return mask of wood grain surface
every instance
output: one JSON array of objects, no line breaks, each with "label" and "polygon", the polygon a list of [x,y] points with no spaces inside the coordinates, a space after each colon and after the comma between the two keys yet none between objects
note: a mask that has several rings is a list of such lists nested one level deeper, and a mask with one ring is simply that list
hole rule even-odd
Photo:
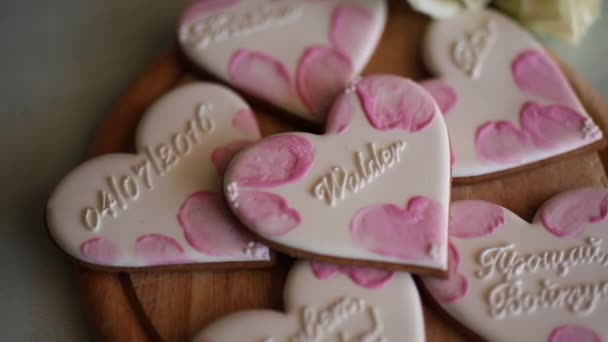
[{"label": "wood grain surface", "polygon": [[[76,265],[76,272],[90,319],[101,341],[186,341],[207,323],[228,313],[243,309],[264,308],[281,310],[283,281],[291,263],[289,258],[280,256],[276,267],[268,270],[160,273],[106,273],[92,270]],[[552,195],[579,186],[607,184],[604,168],[608,163],[608,153],[601,151],[566,158],[538,167],[494,180],[469,185],[453,186],[452,199],[484,199],[503,205],[526,219],[531,219],[540,204]],[[131,88],[99,129],[99,134],[89,156],[121,151],[132,151],[134,129],[141,115],[151,103],[179,83],[195,79],[211,79],[188,64],[178,52],[171,52],[155,62]],[[397,74],[418,80],[429,77],[422,64],[420,49],[424,29],[429,20],[423,16],[412,12],[402,0],[390,1],[390,9],[388,23],[380,44],[364,74],[381,73]],[[570,68],[559,62],[588,110],[605,132],[608,127],[608,108],[599,95]],[[252,100],[252,104],[258,116],[264,135],[290,130],[311,130],[310,126],[302,125],[271,107]],[[427,340],[432,342],[463,341],[469,339],[426,303],[425,314]]]}]

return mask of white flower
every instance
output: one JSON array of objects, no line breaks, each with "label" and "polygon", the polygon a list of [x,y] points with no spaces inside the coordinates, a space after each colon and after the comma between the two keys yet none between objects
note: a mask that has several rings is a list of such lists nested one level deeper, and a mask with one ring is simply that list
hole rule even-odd
[{"label": "white flower", "polygon": [[411,6],[416,10],[437,19],[449,17],[466,10],[479,10],[485,7],[491,0],[408,0]]}]

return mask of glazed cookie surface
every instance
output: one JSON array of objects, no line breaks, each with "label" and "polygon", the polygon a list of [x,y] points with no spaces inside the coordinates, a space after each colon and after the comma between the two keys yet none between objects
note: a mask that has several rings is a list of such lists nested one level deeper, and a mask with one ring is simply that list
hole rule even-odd
[{"label": "glazed cookie surface", "polygon": [[504,208],[485,201],[459,201],[452,204],[450,219],[450,241],[449,276],[448,280],[424,279],[423,284],[439,306],[465,327],[486,341],[528,341],[532,342],[591,341],[598,342],[608,338],[606,319],[608,312],[608,224],[608,190],[601,188],[582,188],[560,194],[546,201],[531,224]]},{"label": "glazed cookie surface", "polygon": [[200,0],[194,2],[183,15],[179,29],[179,39],[185,53],[198,65],[223,80],[248,93],[284,109],[306,120],[318,123],[324,122],[326,111],[333,100],[363,68],[371,57],[383,31],[386,20],[386,5],[384,0],[214,0]]},{"label": "glazed cookie surface", "polygon": [[422,83],[436,98],[445,115],[454,155],[453,177],[463,179],[499,173],[588,147],[601,144],[603,134],[587,113],[562,71],[543,48],[530,34],[507,17],[490,10],[465,13],[449,19],[434,22],[427,31],[425,39],[425,62],[432,73],[440,78]]},{"label": "glazed cookie surface", "polygon": [[447,131],[440,112],[432,97],[415,83],[401,77],[378,75],[364,78],[341,95],[334,104],[328,117],[325,136],[302,133],[286,133],[268,137],[242,151],[229,164],[224,180],[225,192],[232,210],[250,230],[283,252],[297,256],[333,262],[421,272],[443,273],[447,266],[447,222],[450,187],[450,160]]},{"label": "glazed cookie surface", "polygon": [[260,134],[255,116],[246,103],[229,89],[209,83],[194,83],[177,88],[158,100],[144,115],[138,127],[135,139],[137,154],[112,154],[99,156],[82,164],[65,177],[55,189],[47,204],[47,223],[50,234],[62,249],[79,261],[96,266],[116,269],[168,265],[198,264],[201,268],[228,262],[269,263],[271,258],[268,248],[254,241],[242,233],[240,224],[231,213],[221,193],[221,178],[227,163],[238,150],[260,138]]},{"label": "glazed cookie surface", "polygon": [[300,261],[294,265],[289,274],[285,285],[284,298],[287,313],[265,310],[251,310],[232,314],[213,323],[204,329],[193,340],[197,342],[248,341],[256,342],[303,341],[402,341],[421,342],[425,340],[425,334],[422,309],[417,289],[410,275],[406,273],[396,273],[380,270],[338,266]]}]

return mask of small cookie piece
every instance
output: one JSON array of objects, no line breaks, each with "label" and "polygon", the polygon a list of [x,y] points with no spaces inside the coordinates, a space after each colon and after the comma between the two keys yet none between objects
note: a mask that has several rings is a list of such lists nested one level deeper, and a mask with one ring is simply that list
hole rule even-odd
[{"label": "small cookie piece", "polygon": [[248,93],[284,109],[306,120],[323,124],[328,107],[354,77],[359,74],[371,57],[383,31],[386,20],[386,5],[384,0],[306,0],[197,0],[185,12],[180,23],[179,40],[185,52],[196,64],[223,80]]},{"label": "small cookie piece", "polygon": [[466,13],[431,24],[425,36],[425,61],[431,72],[441,78],[421,83],[436,99],[445,114],[455,159],[453,178],[463,181],[491,177],[574,151],[599,147],[603,142],[603,134],[586,111],[562,71],[538,42],[526,31],[508,18],[493,10]]},{"label": "small cookie piece", "polygon": [[304,133],[287,133],[268,137],[238,153],[229,165],[224,179],[225,192],[232,210],[247,227],[273,247],[291,255],[324,261],[390,269],[442,274],[447,268],[447,223],[450,188],[450,159],[447,131],[440,111],[430,95],[412,81],[396,76],[377,75],[364,78],[338,98],[328,116],[326,134],[322,136]]},{"label": "small cookie piece", "polygon": [[506,209],[488,202],[475,200],[459,201],[452,204],[450,218],[450,243],[449,278],[445,280],[424,278],[422,282],[437,304],[466,328],[486,341],[514,341],[547,342],[570,341],[599,341],[608,338],[608,250],[608,188],[582,188],[560,194],[546,201],[531,224]]},{"label": "small cookie piece", "polygon": [[421,342],[425,341],[425,335],[422,308],[416,287],[410,274],[352,267],[344,267],[300,261],[293,266],[287,278],[284,293],[286,313],[266,310],[252,310],[235,313],[214,322],[197,334],[193,342],[247,341],[266,342],[293,341],[398,341]]},{"label": "small cookie piece", "polygon": [[47,225],[52,237],[64,251],[79,261],[99,268],[116,269],[191,264],[200,268],[221,266],[226,263],[246,262],[245,267],[261,266],[271,262],[270,250],[243,234],[240,223],[231,213],[221,193],[221,177],[228,162],[238,150],[260,138],[257,120],[247,104],[233,92],[221,86],[208,83],[196,83],[179,87],[157,101],[143,117],[138,127],[135,139],[137,154],[112,154],[99,156],[82,164],[65,177],[55,189],[47,204]]}]

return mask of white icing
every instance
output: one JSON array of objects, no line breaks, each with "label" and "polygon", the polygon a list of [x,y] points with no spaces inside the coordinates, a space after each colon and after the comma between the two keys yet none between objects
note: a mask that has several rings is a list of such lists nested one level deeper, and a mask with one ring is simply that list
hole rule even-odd
[{"label": "white icing", "polygon": [[[354,216],[360,209],[373,206],[392,205],[405,210],[410,200],[419,196],[431,199],[440,205],[446,214],[439,218],[444,236],[439,241],[447,241],[447,212],[449,207],[450,175],[449,142],[446,128],[438,109],[429,125],[420,131],[412,132],[402,129],[378,130],[372,126],[359,101],[353,101],[352,117],[346,130],[338,134],[315,135],[304,133],[291,133],[308,140],[314,147],[315,153],[314,162],[306,176],[291,183],[262,190],[280,196],[286,200],[288,207],[298,211],[301,223],[287,234],[263,237],[284,246],[316,254],[361,260],[377,261],[412,265],[443,270],[447,268],[447,245],[439,246],[438,258],[413,258],[406,260],[375,253],[354,243],[350,228]],[[223,182],[227,185],[239,179],[231,168],[236,164],[230,163]],[[259,191],[259,188],[250,188],[240,182],[238,191]],[[385,163],[379,151],[388,149]],[[345,184],[344,175],[351,176],[350,185],[347,177]],[[428,246],[420,246],[422,254]],[[233,210],[238,217],[240,210]],[[369,161],[371,172],[367,165]]]},{"label": "white icing", "polygon": [[230,183],[226,185],[225,194],[226,197],[231,204],[233,208],[239,208],[238,197],[238,184],[235,182],[230,182]]},{"label": "white icing", "polygon": [[[577,98],[564,99],[565,103],[558,103],[549,99],[524,92],[516,86],[512,70],[514,61],[523,52],[529,50],[542,50],[543,48],[530,34],[508,18],[497,12],[490,10],[484,10],[479,12],[467,12],[454,17],[432,23],[427,30],[424,41],[424,61],[434,76],[440,78],[456,90],[458,94],[458,102],[446,117],[455,162],[452,172],[454,178],[472,177],[506,170],[513,166],[480,158],[475,143],[475,137],[480,126],[490,121],[506,121],[512,123],[517,129],[521,128],[520,113],[524,104],[530,101],[542,106],[562,104],[589,118],[587,111]],[[487,22],[494,22],[494,29],[487,32],[495,32],[497,41],[482,55],[480,67],[476,78],[472,78],[454,63],[453,49],[455,41],[466,39],[467,32],[477,31],[481,27],[483,33]],[[559,150],[532,149],[518,160],[515,166],[539,161],[555,155],[575,150],[601,138],[602,132],[596,130],[590,121],[587,129],[583,128],[579,136],[573,135],[564,142]]]},{"label": "white icing", "polygon": [[331,172],[314,185],[313,190],[315,197],[322,200],[325,199],[328,204],[333,207],[338,200],[344,200],[347,192],[354,193],[364,189],[366,185],[372,182],[397,164],[401,161],[400,154],[405,150],[406,144],[403,140],[391,144],[385,148],[379,149],[374,142],[367,144],[367,153],[366,157],[362,152],[355,152],[355,171],[346,170],[341,167],[334,167]]},{"label": "white icing", "polygon": [[422,308],[417,289],[411,275],[407,273],[396,274],[393,280],[380,289],[367,289],[356,284],[346,275],[340,274],[330,279],[321,280],[314,275],[307,261],[298,261],[292,268],[286,279],[284,293],[286,313],[267,310],[255,310],[239,312],[220,319],[203,329],[194,340],[198,341],[204,337],[211,341],[242,341],[245,335],[248,341],[268,342],[291,341],[324,342],[328,341],[345,342],[383,342],[396,341],[425,342],[425,334]]},{"label": "white icing", "polygon": [[107,177],[105,189],[97,192],[97,204],[87,206],[82,209],[82,222],[85,228],[93,232],[98,232],[102,227],[105,218],[118,218],[120,214],[129,208],[130,203],[140,199],[141,190],[153,191],[155,182],[159,182],[158,177],[165,177],[184,158],[188,156],[194,145],[198,144],[203,140],[202,136],[213,133],[215,124],[208,114],[212,107],[207,104],[198,104],[194,110],[194,118],[188,120],[183,131],[174,134],[171,142],[157,144],[153,146],[145,146],[145,154],[140,154],[131,167],[132,175],[125,175],[120,177],[114,176]]},{"label": "white icing", "polygon": [[575,314],[586,315],[592,313],[595,309],[599,301],[604,300],[608,297],[608,280],[604,280],[592,283],[584,283],[560,286],[548,280],[541,282],[541,289],[537,292],[527,292],[523,290],[523,280],[516,280],[500,283],[490,290],[488,297],[489,311],[490,316],[498,319],[525,314],[532,314],[541,309],[565,309]]},{"label": "white icing", "polygon": [[[243,100],[225,87],[207,83],[195,83],[178,87],[154,103],[142,117],[135,136],[136,149],[140,154],[110,154],[91,159],[74,170],[56,187],[47,204],[47,220],[50,233],[60,246],[74,258],[91,262],[82,255],[80,248],[84,241],[101,238],[111,242],[117,248],[118,256],[111,266],[120,267],[135,267],[148,266],[148,261],[136,256],[135,242],[144,235],[160,234],[176,241],[183,250],[182,258],[193,263],[251,261],[251,257],[243,254],[236,256],[211,256],[194,249],[185,237],[184,230],[177,219],[180,207],[190,195],[200,191],[220,192],[222,188],[221,180],[211,160],[211,154],[217,147],[224,146],[239,140],[255,140],[259,138],[256,133],[244,133],[234,128],[232,122],[235,114],[241,110],[249,108]],[[270,260],[260,254],[256,247],[251,252],[266,260]]]},{"label": "white icing", "polygon": [[538,218],[531,224],[505,209],[505,223],[492,234],[477,238],[449,238],[459,253],[459,272],[468,280],[468,292],[465,297],[451,303],[439,302],[448,313],[485,340],[502,342],[511,341],[545,341],[555,327],[565,324],[572,324],[585,326],[602,336],[608,336],[608,326],[605,321],[608,314],[608,252],[605,244],[608,238],[608,221],[585,224],[584,230],[575,236],[559,237],[549,232]]},{"label": "white icing", "polygon": [[503,277],[507,280],[518,277],[527,272],[536,272],[540,270],[556,270],[558,275],[562,277],[566,276],[571,268],[582,265],[591,265],[595,264],[604,267],[608,267],[608,252],[601,250],[602,240],[601,238],[590,237],[586,239],[586,244],[574,246],[558,250],[546,250],[530,253],[522,253],[517,251],[514,244],[484,249],[480,254],[478,261],[480,268],[476,270],[475,275],[481,278],[491,278],[495,273]]},{"label": "white icing", "polygon": [[298,20],[301,16],[301,8],[295,5],[292,0],[266,0],[257,6],[242,12],[227,12],[200,18],[187,25],[182,26],[180,30],[180,38],[183,43],[194,46],[198,49],[204,49],[215,43],[241,36],[247,36],[264,30],[275,29],[288,23]]},{"label": "white icing", "polygon": [[[366,304],[364,300],[356,298],[343,298],[326,308],[321,310],[311,307],[304,307],[302,315],[303,326],[301,331],[289,338],[289,342],[318,342],[323,341],[336,332],[342,336],[342,341],[362,341],[371,340],[376,341],[383,338],[381,328],[381,320],[377,309]],[[355,315],[363,314],[364,313],[369,314],[371,321],[371,331],[363,333],[360,338],[352,339],[348,338],[348,333],[339,330],[339,327]]]},{"label": "white icing", "polygon": [[[284,64],[294,79],[297,74],[298,66],[305,52],[309,47],[333,47],[330,37],[334,9],[342,5],[357,5],[369,10],[373,18],[372,29],[366,34],[369,43],[359,52],[350,57],[353,74],[359,74],[369,61],[382,34],[386,20],[387,5],[385,0],[335,0],[313,1],[289,0],[244,0],[220,13],[201,18],[191,23],[183,23],[179,30],[179,39],[186,55],[203,68],[226,82],[231,82],[228,64],[235,52],[242,49],[259,52],[272,57]],[[283,100],[277,100],[276,105],[306,120],[322,124],[325,117],[311,112],[297,95]],[[243,19],[248,13],[254,13],[255,21]],[[192,31],[197,24],[203,23],[198,34]],[[208,22],[212,20],[219,22],[213,26]],[[222,21],[209,18],[222,17]],[[293,93],[298,94],[294,86]]]},{"label": "white icing", "polygon": [[452,56],[454,64],[470,78],[478,78],[483,64],[489,52],[497,40],[497,36],[496,25],[490,20],[486,20],[477,28],[471,32],[467,32],[453,43]]},{"label": "white icing", "polygon": [[582,129],[582,135],[585,140],[596,140],[602,137],[602,132],[600,128],[594,123],[592,119],[588,118],[589,119],[585,120],[584,125]]},{"label": "white icing", "polygon": [[244,253],[253,259],[264,260],[268,260],[270,257],[270,253],[268,247],[265,246],[259,243],[254,241],[251,241],[247,243]]}]

